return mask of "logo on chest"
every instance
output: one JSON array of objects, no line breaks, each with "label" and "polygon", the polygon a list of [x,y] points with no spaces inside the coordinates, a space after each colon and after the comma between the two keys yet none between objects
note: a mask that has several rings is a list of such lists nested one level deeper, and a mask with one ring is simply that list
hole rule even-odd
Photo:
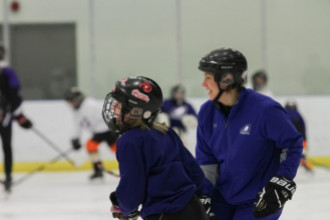
[{"label": "logo on chest", "polygon": [[240,129],[240,134],[245,135],[250,135],[251,128],[251,124],[248,124],[244,126]]}]

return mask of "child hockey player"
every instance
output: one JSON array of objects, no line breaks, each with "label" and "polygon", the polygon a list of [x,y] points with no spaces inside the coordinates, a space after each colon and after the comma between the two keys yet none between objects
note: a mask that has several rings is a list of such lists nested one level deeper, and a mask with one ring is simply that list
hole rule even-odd
[{"label": "child hockey player", "polygon": [[112,152],[116,152],[116,142],[118,135],[110,131],[104,123],[100,111],[100,106],[95,99],[90,97],[86,97],[81,90],[76,87],[71,87],[65,94],[65,100],[69,103],[70,107],[74,110],[74,131],[75,133],[73,137],[71,142],[74,150],[79,150],[82,146],[80,142],[80,136],[83,128],[85,128],[92,132],[93,136],[87,141],[86,146],[87,151],[93,164],[94,173],[90,177],[91,180],[103,177],[102,168],[102,163],[98,151],[99,144],[102,142],[106,142],[109,146]]},{"label": "child hockey player", "polygon": [[110,129],[122,134],[117,143],[117,151],[116,153],[119,164],[121,178],[115,192],[110,194],[110,199],[113,206],[111,210],[115,218],[122,219],[133,220],[138,218],[139,214],[138,207],[142,205],[140,214],[143,219],[150,220],[180,220],[184,219],[195,220],[205,220],[206,216],[205,211],[197,195],[201,194],[202,184],[204,177],[202,171],[192,156],[183,145],[181,140],[174,131],[163,124],[159,124],[154,122],[162,104],[162,93],[161,89],[155,81],[145,77],[131,77],[117,81],[112,91],[106,96],[103,111],[103,118]]}]

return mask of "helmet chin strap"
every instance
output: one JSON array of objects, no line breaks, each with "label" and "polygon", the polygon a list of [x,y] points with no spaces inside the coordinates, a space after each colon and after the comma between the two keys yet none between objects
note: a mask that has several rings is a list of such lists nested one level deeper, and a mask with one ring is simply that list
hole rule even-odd
[{"label": "helmet chin strap", "polygon": [[220,85],[221,81],[220,80],[217,84],[219,91],[217,95],[212,101],[214,103],[219,103],[219,101],[218,101],[221,96],[224,92],[229,91],[231,87],[231,85],[227,85],[229,86],[225,89],[221,89]]},{"label": "helmet chin strap", "polygon": [[221,97],[224,92],[227,92],[233,89],[235,89],[238,84],[234,83],[228,85],[226,89],[221,89],[220,86],[220,82],[217,84],[219,89],[219,93],[217,95],[212,101],[215,105],[216,103],[216,106],[218,106],[220,97]]},{"label": "helmet chin strap", "polygon": [[212,102],[216,103],[220,102],[218,101],[221,96],[225,91],[226,90],[221,90],[219,87],[219,91],[217,95],[212,101]]}]

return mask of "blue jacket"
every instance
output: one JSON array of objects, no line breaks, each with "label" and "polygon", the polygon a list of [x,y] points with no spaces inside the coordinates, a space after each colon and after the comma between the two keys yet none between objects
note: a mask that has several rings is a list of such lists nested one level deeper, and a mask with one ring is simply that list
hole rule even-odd
[{"label": "blue jacket", "polygon": [[182,210],[188,203],[194,194],[201,193],[204,175],[198,164],[190,153],[183,145],[180,139],[171,128],[165,135],[153,129],[147,130],[142,130],[138,128],[133,128],[126,131],[117,141],[117,156],[121,178],[118,186],[116,192],[120,208],[123,214],[127,216],[132,211],[136,209],[142,204],[141,216],[145,217],[153,214],[172,213]]},{"label": "blue jacket", "polygon": [[[233,106],[230,113],[227,118],[210,100],[203,104],[198,115],[198,122],[196,156],[198,163],[203,166],[218,164],[218,178],[216,182],[215,189],[219,191],[227,202],[233,205],[238,205],[253,201],[256,197],[256,195],[268,182],[273,175],[280,175],[292,179],[295,177],[299,164],[302,152],[302,136],[296,131],[289,118],[282,106],[270,98],[266,96],[259,94],[252,90],[243,88],[240,94],[238,103]],[[205,187],[204,192],[211,194],[213,189],[210,184]]]}]

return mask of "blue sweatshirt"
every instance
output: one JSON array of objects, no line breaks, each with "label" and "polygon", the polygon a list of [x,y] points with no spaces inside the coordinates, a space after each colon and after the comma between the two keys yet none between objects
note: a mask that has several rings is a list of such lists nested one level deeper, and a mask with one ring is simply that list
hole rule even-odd
[{"label": "blue sweatshirt", "polygon": [[[256,194],[267,184],[271,177],[278,175],[292,179],[295,177],[299,164],[302,152],[302,136],[296,131],[289,118],[282,106],[270,98],[266,96],[259,94],[252,90],[243,88],[240,94],[238,103],[233,106],[230,113],[227,118],[210,100],[203,104],[198,115],[198,121],[196,158],[198,162],[202,167],[206,165],[218,165],[218,169],[217,174],[218,178],[215,184],[215,189],[219,191],[228,203],[234,205],[238,205],[253,201],[256,197]],[[212,193],[213,188],[210,188],[211,183],[204,188],[204,193]]]},{"label": "blue sweatshirt", "polygon": [[178,212],[186,206],[194,194],[201,193],[204,175],[198,164],[190,153],[183,145],[180,139],[171,128],[165,135],[153,129],[147,130],[142,130],[138,128],[133,128],[126,131],[117,141],[117,157],[121,178],[118,186],[116,192],[121,212],[126,216],[136,209],[142,204],[141,216],[144,217],[155,214]]}]

